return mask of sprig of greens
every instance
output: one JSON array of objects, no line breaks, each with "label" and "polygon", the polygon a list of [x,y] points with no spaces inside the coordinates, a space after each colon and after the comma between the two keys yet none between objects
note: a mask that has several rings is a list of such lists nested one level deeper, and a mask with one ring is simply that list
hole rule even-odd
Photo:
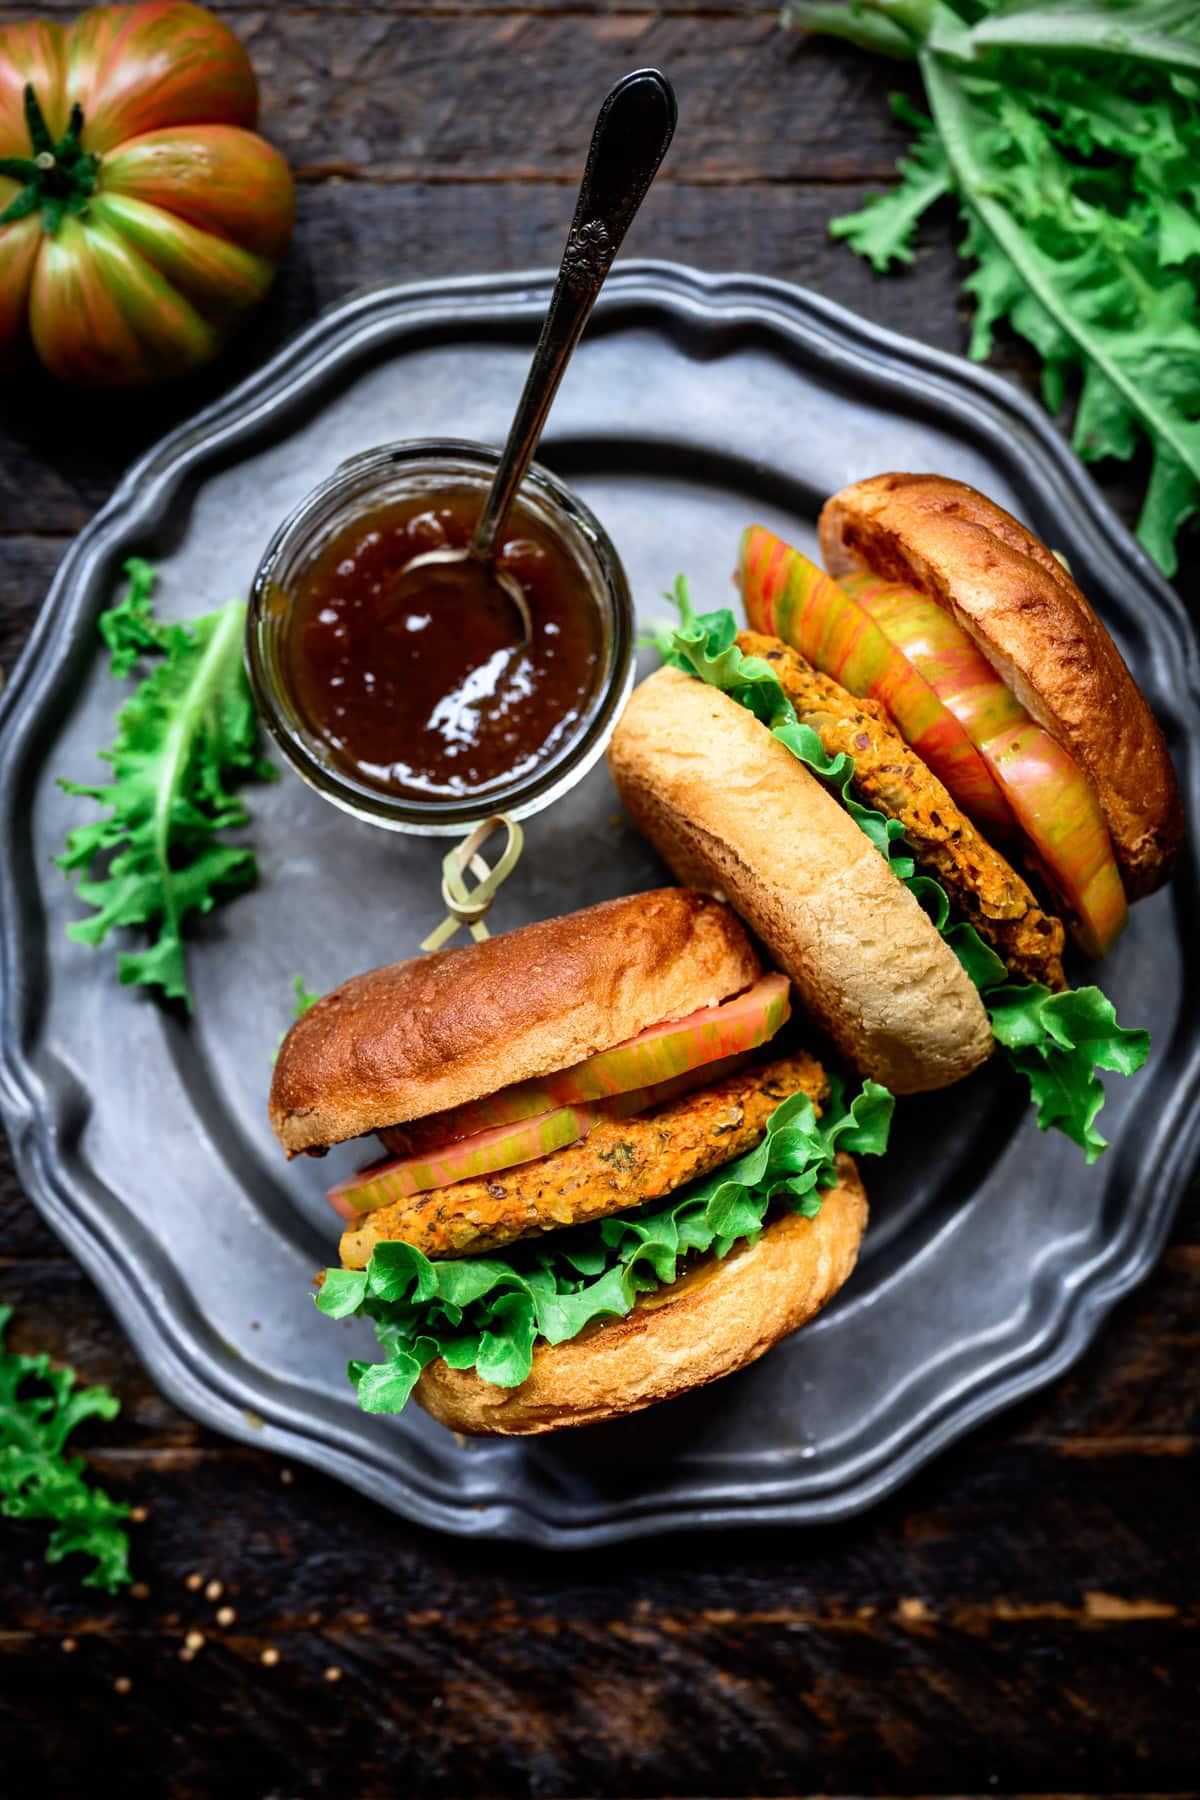
[{"label": "sprig of greens", "polygon": [[894,110],[916,135],[896,188],[830,226],[880,272],[912,260],[915,228],[927,210],[947,193],[955,196],[966,229],[959,249],[975,266],[965,284],[977,303],[969,354],[985,359],[1002,320],[1034,346],[1041,359],[1044,401],[1056,413],[1072,389],[1077,392],[1072,444],[1084,460],[1129,459],[1144,442],[1153,455],[1138,531],[1141,542],[1167,575],[1177,572],[1177,533],[1200,508],[1200,9],[1192,0],[939,0],[850,0],[844,5],[792,0],[783,13],[786,23],[919,65],[930,116],[897,97]]},{"label": "sprig of greens", "polygon": [[135,558],[124,567],[130,585],[123,599],[99,619],[100,634],[111,651],[110,673],[128,677],[145,655],[162,658],[119,712],[114,744],[99,755],[112,765],[112,780],[101,786],[59,781],[65,792],[90,798],[109,808],[108,817],[69,832],[65,852],[55,859],[65,873],[82,872],[76,890],[93,915],[67,926],[72,939],[99,947],[116,927],[142,927],[151,935],[146,949],[120,954],[118,968],[121,983],[145,984],[191,1008],[183,939],[186,920],[246,887],[257,874],[252,850],[222,841],[220,834],[247,824],[247,810],[232,788],[246,779],[273,779],[273,770],[259,757],[257,720],[242,663],[244,605],[238,600],[189,624],[156,621],[150,604],[155,572]]},{"label": "sprig of greens", "polygon": [[293,1018],[297,1020],[303,1017],[321,998],[320,994],[308,988],[304,975],[300,973],[294,977],[292,986],[295,999]]},{"label": "sprig of greens", "polygon": [[912,857],[902,853],[902,823],[856,801],[850,791],[855,765],[848,752],[830,758],[813,728],[800,724],[774,669],[762,658],[744,656],[736,642],[737,622],[728,608],[697,616],[691,604],[685,579],[678,578],[673,596],[681,622],[654,635],[664,661],[718,688],[752,713],[823,782],[836,789],[848,812],[930,916],[979,991],[998,1044],[1015,1070],[1028,1082],[1040,1129],[1057,1128],[1082,1148],[1090,1165],[1108,1145],[1094,1125],[1105,1098],[1097,1068],[1131,1076],[1144,1064],[1149,1050],[1148,1032],[1119,1026],[1111,1001],[1095,986],[1055,994],[1043,984],[1010,980],[1003,962],[965,921],[951,923],[948,895],[936,880],[917,873]]},{"label": "sprig of greens", "polygon": [[502,1388],[520,1385],[530,1374],[535,1342],[568,1342],[595,1320],[628,1315],[639,1295],[675,1281],[689,1258],[711,1252],[722,1259],[736,1243],[756,1241],[775,1202],[812,1219],[821,1209],[821,1193],[836,1184],[838,1153],[881,1155],[886,1148],[894,1100],[886,1089],[870,1081],[847,1107],[840,1085],[833,1081],[827,1114],[819,1122],[810,1097],[798,1092],[778,1106],[758,1147],[659,1204],[519,1243],[493,1256],[433,1262],[407,1243],[389,1240],[376,1246],[365,1270],[328,1269],[316,1301],[320,1311],[335,1319],[361,1313],[373,1319],[387,1359],[379,1364],[351,1361],[348,1370],[365,1412],[399,1412],[407,1402],[422,1369],[437,1356]]},{"label": "sprig of greens", "polygon": [[7,1349],[2,1342],[12,1309],[0,1305],[0,1511],[9,1518],[55,1522],[45,1557],[52,1564],[75,1552],[92,1558],[93,1566],[84,1584],[114,1592],[129,1581],[127,1534],[120,1524],[130,1509],[84,1479],[84,1460],[66,1455],[67,1440],[78,1425],[91,1416],[111,1420],[119,1410],[119,1401],[102,1387],[78,1389],[73,1371],[51,1368],[48,1355],[26,1356]]},{"label": "sprig of greens", "polygon": [[110,651],[109,673],[115,678],[126,678],[133,674],[140,659],[148,653],[164,653],[168,648],[170,628],[154,618],[152,597],[157,574],[150,563],[140,558],[129,558],[122,568],[128,587],[122,599],[102,613],[98,621],[99,634]]},{"label": "sprig of greens", "polygon": [[[321,997],[317,992],[308,989],[304,975],[299,973],[293,978],[292,989],[294,997],[292,1016],[293,1022],[297,1021],[318,1002]],[[287,1030],[283,1030],[279,1035],[271,1061],[275,1062],[287,1035]]]}]

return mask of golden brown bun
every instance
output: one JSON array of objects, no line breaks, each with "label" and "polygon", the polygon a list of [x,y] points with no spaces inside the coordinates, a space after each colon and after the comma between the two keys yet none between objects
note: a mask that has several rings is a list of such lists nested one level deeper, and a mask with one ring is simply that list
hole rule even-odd
[{"label": "golden brown bun", "polygon": [[848,486],[825,503],[818,528],[826,567],[833,576],[861,569],[920,589],[957,619],[1035,719],[1068,749],[1089,776],[1100,799],[1128,896],[1135,900],[1163,884],[1171,872],[1182,833],[1182,815],[1174,771],[1159,728],[1114,642],[1062,564],[1036,537],[1009,514],[964,483],[933,475],[890,473]]},{"label": "golden brown bun", "polygon": [[700,893],[671,888],[622,898],[478,942],[410,960],[355,977],[321,1000],[290,1028],[276,1062],[269,1103],[271,1124],[289,1154],[404,1122],[491,1094],[507,1084],[561,1070],[666,1019],[678,1018],[742,991],[759,977],[762,967],[738,919],[727,909]]},{"label": "golden brown bun", "polygon": [[990,1055],[994,1038],[977,990],[927,916],[844,809],[752,714],[717,690],[675,669],[661,668],[634,691],[609,748],[609,768],[628,811],[682,881],[721,894],[744,917],[794,983],[806,1007],[859,1069],[901,1094],[940,1088],[967,1075]]},{"label": "golden brown bun", "polygon": [[471,1435],[530,1434],[609,1420],[678,1395],[744,1367],[813,1317],[837,1292],[854,1268],[867,1219],[867,1200],[852,1159],[838,1158],[839,1184],[824,1194],[821,1212],[813,1221],[789,1212],[770,1224],[755,1245],[733,1250],[722,1262],[710,1255],[673,1285],[639,1299],[626,1318],[609,1320],[562,1346],[541,1343],[534,1349],[532,1374],[521,1386],[506,1390],[483,1381],[474,1371],[454,1371],[440,1358],[423,1371],[414,1390],[415,1399],[445,1427]]}]

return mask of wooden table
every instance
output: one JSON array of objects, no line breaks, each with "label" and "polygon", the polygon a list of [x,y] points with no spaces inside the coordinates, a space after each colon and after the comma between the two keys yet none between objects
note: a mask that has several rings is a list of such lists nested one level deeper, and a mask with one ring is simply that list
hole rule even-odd
[{"label": "wooden table", "polygon": [[[39,1530],[0,1524],[0,1792],[58,1800],[118,1775],[123,1795],[630,1795],[1193,1790],[1199,1775],[1200,1471],[1200,1208],[1193,1193],[1161,1265],[1069,1378],[944,1457],[894,1501],[838,1529],[682,1538],[597,1555],[557,1557],[439,1539],[404,1524],[329,1481],[198,1429],[151,1388],[100,1297],[40,1222],[6,1164],[0,1168],[0,1299],[16,1306],[12,1342],[66,1359],[122,1396],[121,1419],[85,1434],[96,1473],[147,1515],[133,1529],[136,1588],[112,1603],[43,1565]],[[299,174],[298,235],[275,294],[239,345],[205,377],[137,399],[70,400],[37,380],[0,389],[0,665],[17,655],[67,542],[101,504],[132,454],[234,381],[325,303],[379,279],[548,264],[557,258],[597,98],[626,67],[658,62],[679,85],[681,133],[628,247],[714,269],[744,268],[799,281],[944,349],[966,342],[950,216],[928,230],[912,272],[883,282],[825,234],[828,220],[889,175],[904,143],[885,102],[903,72],[831,48],[803,48],[777,31],[772,10],[699,0],[604,5],[598,0],[374,0],[222,8],[249,44],[263,85],[265,126]],[[1109,490],[1129,518],[1137,483],[1126,476]]]}]

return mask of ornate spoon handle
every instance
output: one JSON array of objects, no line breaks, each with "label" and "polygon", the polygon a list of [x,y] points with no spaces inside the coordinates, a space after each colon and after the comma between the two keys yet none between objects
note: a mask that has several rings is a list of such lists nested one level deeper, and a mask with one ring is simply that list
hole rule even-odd
[{"label": "ornate spoon handle", "polygon": [[565,368],[583,331],[612,262],[670,144],[676,124],[677,106],[672,86],[658,70],[644,69],[625,76],[609,93],[598,114],[572,225],[567,239],[553,296],[505,449],[471,546],[480,557],[490,557],[496,536],[531,461]]}]

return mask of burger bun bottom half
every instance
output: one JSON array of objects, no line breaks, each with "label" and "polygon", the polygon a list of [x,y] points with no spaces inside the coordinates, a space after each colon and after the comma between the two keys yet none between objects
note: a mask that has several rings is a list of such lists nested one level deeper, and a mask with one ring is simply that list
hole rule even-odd
[{"label": "burger bun bottom half", "polygon": [[815,1316],[841,1288],[855,1266],[867,1220],[867,1200],[852,1159],[838,1157],[838,1185],[824,1193],[821,1211],[813,1220],[789,1211],[772,1221],[754,1244],[736,1247],[722,1260],[708,1255],[674,1283],[641,1297],[627,1316],[599,1323],[568,1343],[534,1347],[532,1373],[519,1387],[501,1388],[437,1359],[423,1371],[413,1395],[443,1426],[467,1435],[528,1435],[611,1420],[711,1382],[749,1364]]}]

